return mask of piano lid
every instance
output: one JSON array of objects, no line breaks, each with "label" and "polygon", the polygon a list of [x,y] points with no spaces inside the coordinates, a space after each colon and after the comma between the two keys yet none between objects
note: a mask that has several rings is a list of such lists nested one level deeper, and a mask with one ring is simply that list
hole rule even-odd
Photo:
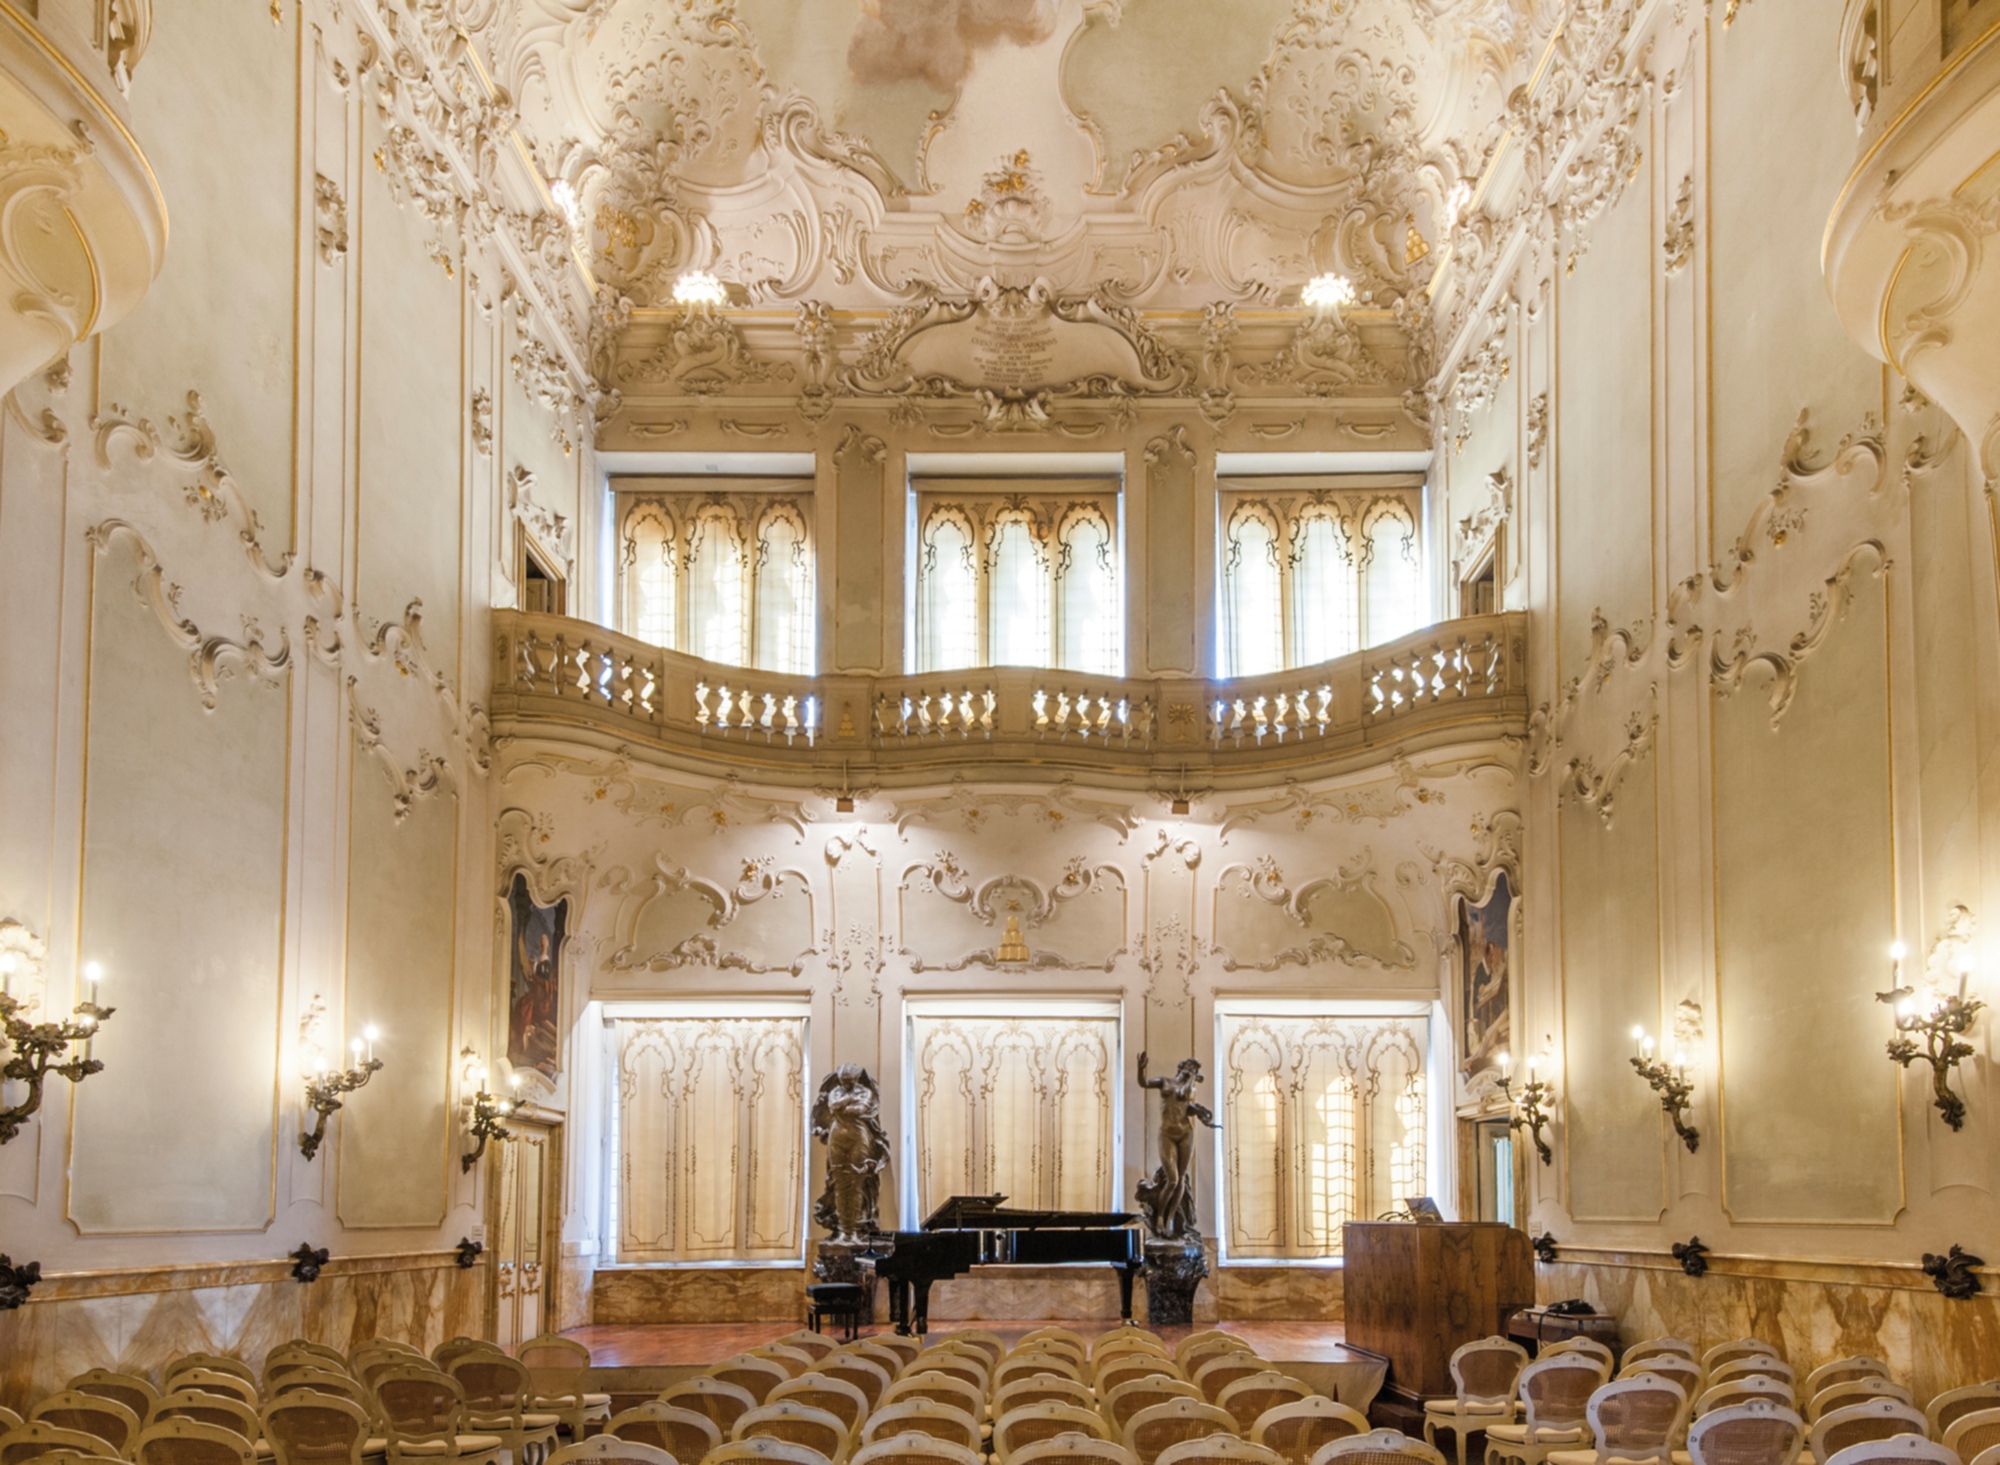
[{"label": "piano lid", "polygon": [[1139,1218],[1135,1213],[1008,1209],[1003,1205],[1008,1196],[996,1194],[981,1196],[952,1196],[935,1209],[922,1223],[922,1230],[929,1231],[992,1229],[1111,1229],[1135,1224]]}]

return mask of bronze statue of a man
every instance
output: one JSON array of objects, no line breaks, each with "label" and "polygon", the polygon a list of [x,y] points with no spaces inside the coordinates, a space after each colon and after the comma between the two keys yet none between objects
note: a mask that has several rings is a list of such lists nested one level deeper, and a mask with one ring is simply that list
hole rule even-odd
[{"label": "bronze statue of a man", "polygon": [[1191,1097],[1203,1077],[1200,1062],[1192,1057],[1182,1060],[1173,1077],[1147,1078],[1148,1056],[1143,1051],[1138,1057],[1139,1086],[1160,1092],[1161,1100],[1159,1131],[1161,1162],[1151,1179],[1139,1182],[1136,1197],[1150,1235],[1159,1240],[1198,1238],[1200,1234],[1196,1221],[1193,1176],[1194,1149],[1192,1120],[1219,1131],[1211,1110]]},{"label": "bronze statue of a man", "polygon": [[836,1069],[821,1082],[810,1117],[813,1137],[828,1146],[826,1184],[814,1207],[814,1219],[836,1242],[857,1242],[879,1231],[878,1212],[881,1178],[889,1168],[891,1148],[879,1119],[880,1087],[861,1065],[846,1064]]}]

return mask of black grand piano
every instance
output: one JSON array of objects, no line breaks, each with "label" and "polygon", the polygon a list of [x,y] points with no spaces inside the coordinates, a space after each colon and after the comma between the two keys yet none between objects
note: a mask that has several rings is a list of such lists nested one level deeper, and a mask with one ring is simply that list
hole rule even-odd
[{"label": "black grand piano", "polygon": [[1067,1263],[1108,1263],[1118,1270],[1122,1317],[1131,1322],[1133,1283],[1144,1261],[1136,1215],[1128,1213],[1014,1210],[1004,1207],[1005,1195],[953,1196],[933,1211],[920,1230],[895,1232],[892,1250],[875,1261],[876,1276],[890,1285],[890,1317],[899,1333],[927,1333],[929,1294],[932,1282],[966,1273],[973,1266],[1043,1266]]}]

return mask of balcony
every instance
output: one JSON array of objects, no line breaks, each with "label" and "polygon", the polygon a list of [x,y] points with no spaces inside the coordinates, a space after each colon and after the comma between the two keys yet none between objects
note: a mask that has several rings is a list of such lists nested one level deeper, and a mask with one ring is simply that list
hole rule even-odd
[{"label": "balcony", "polygon": [[1525,617],[1520,612],[1455,620],[1332,662],[1265,676],[1223,680],[1100,678],[1057,670],[1003,667],[890,677],[796,677],[704,662],[572,618],[496,610],[492,707],[495,732],[509,736],[657,749],[669,755],[741,768],[773,781],[823,785],[844,777],[854,786],[916,783],[975,769],[987,777],[1046,779],[1077,775],[1108,783],[1160,787],[1266,783],[1289,775],[1333,773],[1439,744],[1487,741],[1526,731]]}]

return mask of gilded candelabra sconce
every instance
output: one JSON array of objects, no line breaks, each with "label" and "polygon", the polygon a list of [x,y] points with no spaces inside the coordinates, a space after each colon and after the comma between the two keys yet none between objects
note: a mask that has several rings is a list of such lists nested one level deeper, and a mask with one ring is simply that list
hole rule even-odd
[{"label": "gilded candelabra sconce", "polygon": [[1688,1073],[1688,1061],[1685,1049],[1677,1049],[1672,1064],[1654,1058],[1655,1042],[1642,1028],[1635,1028],[1633,1034],[1640,1050],[1630,1061],[1635,1070],[1661,1098],[1662,1109],[1672,1121],[1675,1132],[1690,1153],[1698,1151],[1700,1135],[1698,1129],[1686,1123],[1684,1117],[1691,1101],[1694,1084]]},{"label": "gilded candelabra sconce", "polygon": [[379,1037],[378,1030],[371,1026],[351,1044],[353,1063],[345,1070],[329,1070],[323,1056],[315,1052],[312,1056],[312,1067],[304,1079],[307,1109],[317,1117],[309,1130],[302,1126],[299,1141],[302,1154],[310,1162],[323,1142],[329,1116],[343,1107],[342,1096],[361,1089],[385,1064],[374,1056],[373,1046]]},{"label": "gilded candelabra sconce", "polygon": [[1503,1052],[1499,1057],[1501,1072],[1499,1087],[1508,1100],[1510,1110],[1509,1127],[1512,1132],[1528,1131],[1541,1162],[1545,1166],[1553,1164],[1553,1152],[1544,1134],[1549,1123],[1553,1097],[1551,1087],[1540,1071],[1540,1055],[1531,1054],[1528,1059],[1527,1081],[1517,1097],[1511,1079],[1511,1055]]},{"label": "gilded candelabra sconce", "polygon": [[1876,994],[1877,1000],[1893,1007],[1896,1036],[1887,1043],[1887,1055],[1903,1069],[1922,1058],[1930,1064],[1934,1104],[1948,1127],[1959,1132],[1965,1123],[1966,1103],[1950,1086],[1951,1071],[1976,1050],[1962,1039],[1987,1004],[1965,990],[1973,968],[1973,916],[1962,906],[1954,906],[1932,949],[1921,990],[1903,982],[1902,965],[1908,950],[1900,940],[1891,946],[1892,989]]},{"label": "gilded candelabra sconce", "polygon": [[[0,1080],[22,1083],[27,1091],[19,1104],[0,1109],[0,1145],[11,1141],[40,1108],[48,1075],[55,1074],[75,1084],[103,1069],[104,1065],[92,1055],[94,1034],[116,1009],[101,1006],[95,1001],[102,970],[95,961],[82,968],[89,995],[73,1011],[72,1021],[36,1023],[22,1013],[32,1013],[40,1006],[38,983],[31,987],[28,1001],[13,992],[17,976],[30,984],[38,977],[46,947],[17,921],[0,921],[0,1019],[9,1047],[8,1059],[0,1069]],[[81,1056],[71,1054],[73,1044],[84,1043]]]},{"label": "gilded candelabra sconce", "polygon": [[[486,1091],[487,1072],[481,1069],[478,1076],[479,1088],[473,1099],[468,1135],[475,1143],[472,1149],[461,1154],[461,1173],[468,1173],[484,1154],[489,1141],[507,1142],[514,1138],[513,1132],[505,1127],[503,1121],[514,1113],[518,1106],[517,1098],[499,1099]],[[509,1077],[513,1088],[518,1090],[521,1076],[514,1074]]]}]

